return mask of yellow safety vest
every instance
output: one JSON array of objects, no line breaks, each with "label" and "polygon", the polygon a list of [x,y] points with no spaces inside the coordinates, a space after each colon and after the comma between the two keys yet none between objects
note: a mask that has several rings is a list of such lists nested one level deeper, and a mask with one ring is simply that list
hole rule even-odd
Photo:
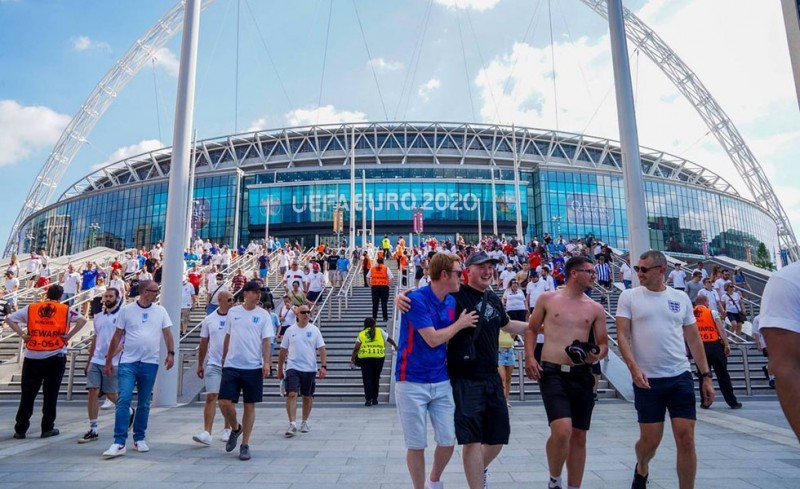
[{"label": "yellow safety vest", "polygon": [[358,353],[358,358],[385,358],[385,347],[383,335],[381,329],[376,327],[375,330],[375,336],[372,341],[369,341],[368,334],[369,329],[364,329],[359,333],[358,338],[360,345]]},{"label": "yellow safety vest", "polygon": [[391,245],[390,246],[390,241],[388,238],[384,238],[382,242],[382,248],[385,249],[390,249]]}]

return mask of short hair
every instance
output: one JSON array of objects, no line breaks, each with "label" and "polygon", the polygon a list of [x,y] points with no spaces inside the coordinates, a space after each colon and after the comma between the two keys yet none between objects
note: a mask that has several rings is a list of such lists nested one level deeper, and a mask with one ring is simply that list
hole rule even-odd
[{"label": "short hair", "polygon": [[120,290],[115,287],[109,287],[105,290],[108,292],[113,292],[115,296],[116,299],[120,299],[119,298],[121,294]]},{"label": "short hair", "polygon": [[437,253],[430,259],[429,266],[429,275],[433,281],[440,280],[443,272],[451,272],[454,264],[461,261],[459,256],[446,253]]},{"label": "short hair", "polygon": [[46,292],[46,299],[56,301],[60,300],[63,294],[63,287],[58,284],[53,284],[49,286]]},{"label": "short hair", "polygon": [[699,294],[695,299],[694,303],[697,305],[707,305],[708,303],[708,298],[707,296],[703,294]]},{"label": "short hair", "polygon": [[593,265],[592,261],[588,257],[584,256],[579,256],[571,258],[566,264],[565,273],[568,277],[572,271],[585,264]]},{"label": "short hair", "polygon": [[640,255],[639,259],[644,260],[651,259],[656,266],[662,266],[667,267],[667,262],[666,257],[661,251],[655,250],[648,250]]}]

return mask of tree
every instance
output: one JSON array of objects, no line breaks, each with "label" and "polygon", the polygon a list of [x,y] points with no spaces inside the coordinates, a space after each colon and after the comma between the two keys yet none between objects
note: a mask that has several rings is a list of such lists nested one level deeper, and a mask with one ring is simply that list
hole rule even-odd
[{"label": "tree", "polygon": [[771,260],[769,252],[763,242],[760,242],[757,249],[756,255],[756,259],[754,264],[759,267],[770,271],[774,271],[775,267]]}]

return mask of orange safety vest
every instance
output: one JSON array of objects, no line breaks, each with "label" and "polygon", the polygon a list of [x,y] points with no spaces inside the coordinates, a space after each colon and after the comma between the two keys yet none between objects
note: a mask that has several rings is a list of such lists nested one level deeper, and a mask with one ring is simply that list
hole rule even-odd
[{"label": "orange safety vest", "polygon": [[50,301],[33,303],[28,306],[28,314],[27,327],[30,338],[26,343],[26,349],[33,351],[53,351],[63,348],[65,344],[61,336],[68,332],[70,311],[68,305]]},{"label": "orange safety vest", "polygon": [[371,286],[389,286],[388,270],[385,266],[381,265],[376,265],[371,268],[370,275]]},{"label": "orange safety vest", "polygon": [[405,254],[401,255],[399,259],[400,261],[400,270],[406,270],[408,266],[408,259]]},{"label": "orange safety vest", "polygon": [[371,262],[369,258],[365,256],[362,261],[362,269],[365,270],[369,271],[371,268]]},{"label": "orange safety vest", "polygon": [[697,323],[700,336],[703,342],[706,343],[716,342],[720,339],[716,324],[711,311],[708,307],[702,306],[696,306],[693,310],[695,318]]}]

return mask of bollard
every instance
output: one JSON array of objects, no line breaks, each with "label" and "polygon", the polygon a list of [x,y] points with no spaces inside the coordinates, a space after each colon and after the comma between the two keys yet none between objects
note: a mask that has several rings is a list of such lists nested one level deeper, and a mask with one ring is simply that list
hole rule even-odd
[{"label": "bollard", "polygon": [[751,397],[752,393],[752,389],[750,375],[749,365],[749,361],[747,353],[747,349],[748,345],[739,345],[739,349],[742,354],[743,358],[743,365],[745,380],[746,395]]}]

